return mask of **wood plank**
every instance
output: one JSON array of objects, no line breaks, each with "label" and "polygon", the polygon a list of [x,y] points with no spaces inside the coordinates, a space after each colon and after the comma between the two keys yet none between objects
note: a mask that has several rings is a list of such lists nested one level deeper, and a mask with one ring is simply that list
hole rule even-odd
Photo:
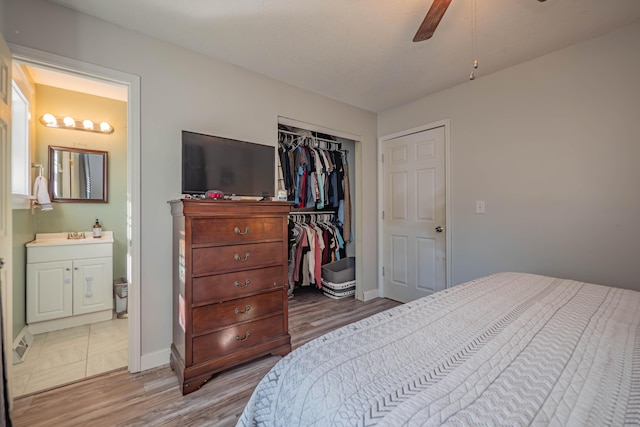
[{"label": "wood plank", "polygon": [[[147,426],[151,425],[174,426],[234,426],[245,405],[259,381],[281,357],[268,356],[218,374],[200,389],[183,397],[174,372],[167,366],[131,375],[124,369],[48,391],[18,398],[14,402],[12,417],[15,426],[121,426]],[[295,297],[289,299],[289,328],[292,339],[292,347],[297,348],[312,339],[345,325],[398,305],[395,301],[380,298],[365,303],[349,298],[335,301],[314,290],[305,289],[296,291]]]}]

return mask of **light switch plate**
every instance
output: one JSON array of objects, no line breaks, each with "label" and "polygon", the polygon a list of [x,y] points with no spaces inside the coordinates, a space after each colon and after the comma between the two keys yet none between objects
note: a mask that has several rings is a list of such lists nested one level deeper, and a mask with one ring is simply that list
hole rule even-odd
[{"label": "light switch plate", "polygon": [[475,210],[476,214],[484,214],[485,212],[485,201],[481,200],[477,200],[476,203],[476,208]]}]

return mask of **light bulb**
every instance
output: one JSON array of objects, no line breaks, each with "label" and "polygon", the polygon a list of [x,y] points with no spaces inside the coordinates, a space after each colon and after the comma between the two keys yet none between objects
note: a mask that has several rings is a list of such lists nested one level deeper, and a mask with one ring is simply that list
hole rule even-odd
[{"label": "light bulb", "polygon": [[105,122],[101,122],[100,125],[100,127],[101,131],[105,132],[109,132],[111,130],[111,126],[109,123]]},{"label": "light bulb", "polygon": [[64,117],[63,121],[66,126],[69,127],[75,127],[75,121],[72,117],[68,116],[66,117]]},{"label": "light bulb", "polygon": [[92,121],[88,119],[85,119],[83,122],[84,129],[91,130],[92,130],[94,125]]},{"label": "light bulb", "polygon": [[57,119],[51,114],[48,113],[43,116],[43,119],[48,126],[53,126],[57,124]]}]

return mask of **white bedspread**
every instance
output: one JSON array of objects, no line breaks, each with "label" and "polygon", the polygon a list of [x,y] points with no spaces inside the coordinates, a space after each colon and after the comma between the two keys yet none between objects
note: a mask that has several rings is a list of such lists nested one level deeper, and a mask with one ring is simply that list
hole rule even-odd
[{"label": "white bedspread", "polygon": [[452,426],[547,426],[613,426],[640,425],[640,292],[528,274],[502,273],[469,282],[378,314],[313,340],[280,360],[258,385],[238,422],[238,426],[399,426],[403,425]]}]

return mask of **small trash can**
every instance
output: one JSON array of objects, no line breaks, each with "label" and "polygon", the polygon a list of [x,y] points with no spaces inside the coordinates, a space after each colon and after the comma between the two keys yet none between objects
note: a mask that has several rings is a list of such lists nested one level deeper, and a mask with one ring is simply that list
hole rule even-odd
[{"label": "small trash can", "polygon": [[125,278],[120,278],[115,280],[114,281],[115,309],[117,318],[127,318],[128,298],[128,284]]}]

